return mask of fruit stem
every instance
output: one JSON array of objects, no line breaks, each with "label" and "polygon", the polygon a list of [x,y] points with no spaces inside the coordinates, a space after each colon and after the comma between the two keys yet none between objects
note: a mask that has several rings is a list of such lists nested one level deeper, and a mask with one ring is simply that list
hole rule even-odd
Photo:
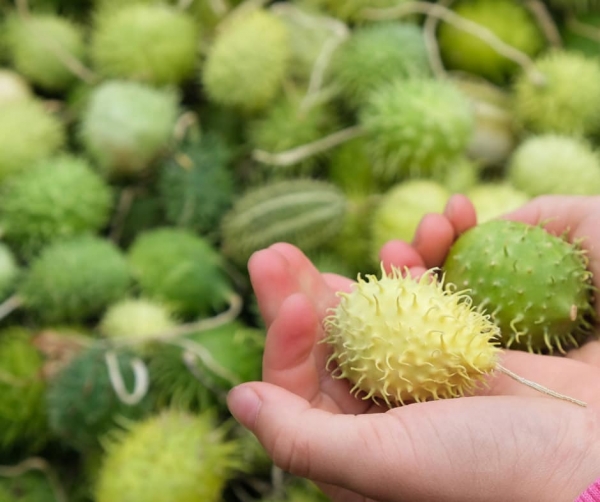
[{"label": "fruit stem", "polygon": [[182,359],[187,368],[192,374],[197,379],[216,394],[220,393],[218,388],[213,387],[202,374],[198,369],[196,362],[198,358],[211,372],[227,381],[233,386],[241,383],[237,376],[222,366],[214,359],[212,355],[202,344],[188,340],[177,340],[170,343],[183,349]]},{"label": "fruit stem", "polygon": [[126,388],[122,374],[119,365],[117,357],[114,351],[107,351],[105,354],[105,361],[107,366],[109,379],[114,390],[120,401],[127,405],[132,406],[137,404],[146,396],[149,386],[149,380],[148,369],[142,360],[138,358],[132,359],[130,363],[134,373],[134,387],[133,392],[129,393]]},{"label": "fruit stem", "polygon": [[35,470],[41,471],[46,477],[52,489],[55,498],[57,502],[67,502],[68,498],[55,473],[49,464],[45,459],[38,457],[30,457],[13,466],[8,466],[0,465],[0,477],[15,478],[20,476],[30,471]]},{"label": "fruit stem", "polygon": [[[440,52],[436,34],[440,19],[438,17],[428,14],[423,26],[424,40],[431,69],[437,78],[447,78],[448,74],[443,64]],[[454,0],[440,0],[440,4],[446,7],[450,7]]]},{"label": "fruit stem", "polygon": [[546,39],[551,46],[557,48],[563,46],[561,36],[557,27],[545,4],[539,0],[527,0],[525,3],[526,8],[531,12],[543,32]]},{"label": "fruit stem", "polygon": [[19,309],[23,304],[23,298],[17,294],[14,294],[7,299],[2,303],[0,305],[0,321],[6,317],[15,310]]},{"label": "fruit stem", "polygon": [[587,403],[565,395],[559,393],[545,387],[539,384],[524,378],[516,374],[499,364],[497,364],[497,369],[501,372],[520,383],[525,385],[537,391],[552,397],[572,403],[582,407],[587,407]]},{"label": "fruit stem", "polygon": [[584,37],[596,42],[600,42],[600,30],[594,26],[582,22],[571,16],[566,22],[566,27],[576,34]]}]

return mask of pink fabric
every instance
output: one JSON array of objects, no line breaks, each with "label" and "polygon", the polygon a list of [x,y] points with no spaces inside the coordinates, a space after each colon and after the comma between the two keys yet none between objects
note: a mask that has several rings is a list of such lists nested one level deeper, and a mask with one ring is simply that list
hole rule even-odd
[{"label": "pink fabric", "polygon": [[600,502],[600,478],[587,488],[587,490],[578,497],[575,502]]}]

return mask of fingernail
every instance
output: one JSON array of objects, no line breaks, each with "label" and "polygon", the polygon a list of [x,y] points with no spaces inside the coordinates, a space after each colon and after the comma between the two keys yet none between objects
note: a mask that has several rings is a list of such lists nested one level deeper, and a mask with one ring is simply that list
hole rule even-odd
[{"label": "fingernail", "polygon": [[227,399],[227,403],[230,411],[236,420],[242,425],[252,431],[255,426],[257,416],[262,402],[257,393],[249,385],[240,385],[232,389],[228,394]]}]

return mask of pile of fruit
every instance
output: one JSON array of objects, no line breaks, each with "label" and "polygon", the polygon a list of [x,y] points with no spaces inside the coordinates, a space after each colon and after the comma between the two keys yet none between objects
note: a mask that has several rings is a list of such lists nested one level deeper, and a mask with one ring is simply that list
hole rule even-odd
[{"label": "pile of fruit", "polygon": [[600,0],[286,0],[0,0],[0,502],[325,501],[312,484],[277,471],[253,436],[241,429],[227,412],[224,397],[234,384],[260,378],[265,332],[247,276],[246,263],[252,252],[279,241],[291,242],[305,251],[320,269],[353,277],[378,270],[378,250],[389,238],[411,239],[419,219],[427,212],[441,211],[452,192],[469,194],[484,222],[541,194],[600,194]]}]

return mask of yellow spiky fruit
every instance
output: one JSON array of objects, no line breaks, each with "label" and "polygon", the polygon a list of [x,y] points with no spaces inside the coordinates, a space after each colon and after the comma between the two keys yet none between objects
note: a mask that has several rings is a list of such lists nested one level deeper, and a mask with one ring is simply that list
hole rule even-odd
[{"label": "yellow spiky fruit", "polygon": [[381,279],[369,274],[366,281],[360,277],[351,293],[339,292],[340,302],[324,320],[327,335],[324,341],[332,346],[333,352],[328,361],[328,367],[335,365],[331,376],[340,379],[348,379],[353,385],[351,393],[392,406],[399,404],[462,396],[473,391],[496,367],[500,349],[494,344],[500,332],[487,315],[477,312],[467,294],[450,290],[440,281],[435,280],[432,269],[418,279],[405,275],[397,268],[388,274],[382,269]]}]

